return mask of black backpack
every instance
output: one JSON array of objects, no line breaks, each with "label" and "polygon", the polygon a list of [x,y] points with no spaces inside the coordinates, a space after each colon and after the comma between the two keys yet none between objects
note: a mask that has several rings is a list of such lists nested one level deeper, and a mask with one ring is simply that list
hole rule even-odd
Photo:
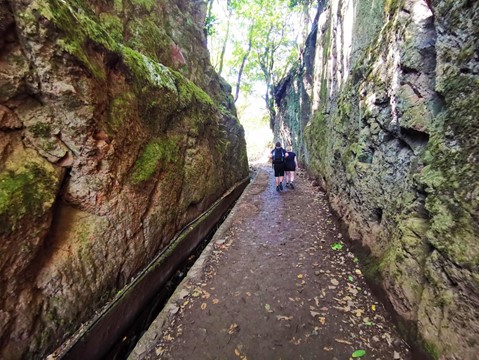
[{"label": "black backpack", "polygon": [[285,154],[283,149],[281,148],[275,148],[273,151],[272,158],[273,164],[279,164],[284,162],[284,160]]}]

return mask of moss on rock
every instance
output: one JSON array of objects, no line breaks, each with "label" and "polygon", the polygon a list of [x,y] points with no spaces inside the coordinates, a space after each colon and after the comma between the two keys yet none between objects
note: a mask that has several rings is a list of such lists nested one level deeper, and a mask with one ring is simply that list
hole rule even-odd
[{"label": "moss on rock", "polygon": [[144,7],[146,10],[151,11],[151,10],[154,5],[156,1],[157,0],[130,0],[132,4],[138,5]]},{"label": "moss on rock", "polygon": [[33,222],[35,218],[41,217],[54,203],[59,180],[57,174],[52,165],[40,158],[36,161],[31,159],[37,158],[32,154],[26,154],[15,159],[15,162],[9,161],[5,169],[0,172],[0,234],[7,234],[17,229],[22,219],[29,217]]},{"label": "moss on rock", "polygon": [[148,143],[134,165],[131,176],[131,182],[135,185],[147,180],[155,173],[160,163],[174,162],[177,158],[178,154],[178,148],[177,141],[173,138],[166,139],[154,139]]},{"label": "moss on rock", "polygon": [[129,92],[124,92],[115,97],[110,103],[110,107],[107,126],[109,131],[113,133],[118,131],[124,124],[125,120],[128,119],[136,101],[135,93]]},{"label": "moss on rock", "polygon": [[123,24],[121,20],[118,16],[107,13],[102,13],[99,15],[99,19],[101,23],[105,28],[110,35],[115,41],[119,42],[123,40]]}]

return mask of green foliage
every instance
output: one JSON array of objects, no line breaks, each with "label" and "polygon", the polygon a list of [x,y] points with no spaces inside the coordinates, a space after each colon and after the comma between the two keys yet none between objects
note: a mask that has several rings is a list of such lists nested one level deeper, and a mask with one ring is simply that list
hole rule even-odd
[{"label": "green foliage", "polygon": [[[249,92],[255,83],[260,82],[266,85],[266,97],[271,97],[270,92],[280,79],[284,77],[292,63],[298,59],[298,47],[296,41],[301,30],[298,26],[299,22],[299,12],[302,10],[295,1],[294,5],[290,0],[258,0],[252,1],[237,0],[228,2],[228,7],[216,8],[217,30],[209,40],[209,46],[214,65],[218,69],[222,62],[224,38],[227,22],[234,31],[230,31],[227,40],[227,50],[225,62],[227,80],[234,85],[240,82],[242,92]],[[228,21],[222,14],[222,10],[224,14],[228,13]]]},{"label": "green foliage", "polygon": [[211,36],[215,34],[215,27],[214,27],[217,20],[216,16],[212,15],[208,15],[205,20],[205,26],[204,28],[207,35],[207,36]]}]

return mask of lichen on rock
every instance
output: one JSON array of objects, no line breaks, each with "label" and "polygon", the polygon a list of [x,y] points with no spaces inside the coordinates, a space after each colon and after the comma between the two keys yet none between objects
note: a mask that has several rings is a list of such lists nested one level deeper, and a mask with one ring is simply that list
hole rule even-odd
[{"label": "lichen on rock", "polygon": [[[312,47],[305,50],[300,71],[294,66],[275,100],[279,110],[273,125],[275,133],[300,151],[300,158],[313,176],[318,177],[327,190],[332,206],[348,225],[350,237],[368,247],[373,257],[369,272],[379,279],[397,313],[417,330],[410,331],[407,335],[437,359],[474,358],[479,348],[476,339],[479,314],[472,304],[479,302],[477,286],[479,256],[478,237],[478,143],[478,61],[471,54],[471,40],[478,35],[477,17],[479,2],[385,0],[373,3],[330,1],[318,16],[317,26],[307,42]],[[310,109],[297,100],[305,93],[312,101]],[[307,112],[300,118],[296,116],[298,107]],[[337,39],[331,39],[335,33],[343,34]],[[345,19],[353,20],[352,31],[350,26]],[[351,5],[355,16],[350,19]]]}]

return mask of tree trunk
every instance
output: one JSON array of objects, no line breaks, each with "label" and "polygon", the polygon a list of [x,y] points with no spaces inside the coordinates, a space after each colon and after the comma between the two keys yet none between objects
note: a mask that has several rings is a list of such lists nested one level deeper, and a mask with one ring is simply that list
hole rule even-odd
[{"label": "tree trunk", "polygon": [[225,36],[222,48],[221,54],[220,54],[218,74],[221,75],[223,69],[225,50],[226,52],[226,48],[229,38],[230,30],[230,26],[232,13],[232,9],[230,7],[228,10],[227,25],[227,27]]},{"label": "tree trunk", "polygon": [[249,37],[248,48],[242,59],[242,61],[238,74],[234,102],[236,102],[239,96],[240,87],[242,74],[248,57],[251,51],[252,45],[252,29],[254,25],[251,25],[251,27],[249,33]]}]

